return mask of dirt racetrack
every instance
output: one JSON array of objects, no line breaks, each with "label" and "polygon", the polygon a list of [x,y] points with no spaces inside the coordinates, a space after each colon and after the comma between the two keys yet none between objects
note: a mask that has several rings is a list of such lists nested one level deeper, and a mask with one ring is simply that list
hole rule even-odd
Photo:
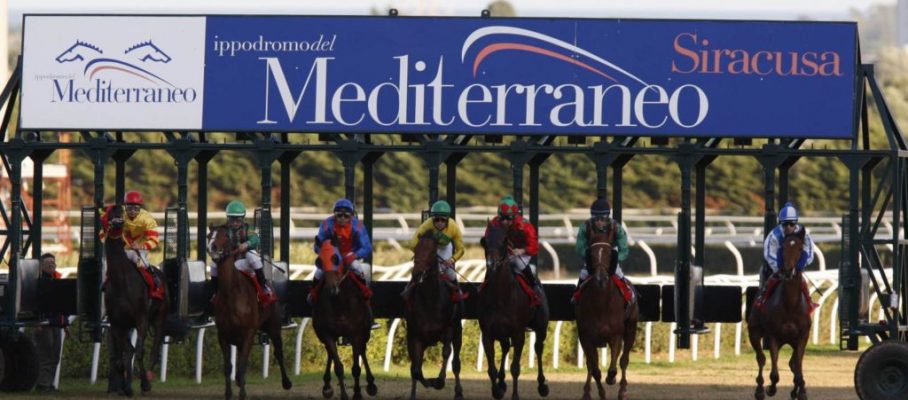
[{"label": "dirt racetrack", "polygon": [[[739,357],[724,357],[718,360],[712,359],[710,355],[701,353],[699,361],[690,361],[689,354],[679,353],[676,363],[656,361],[649,365],[642,363],[642,355],[634,354],[628,374],[630,400],[711,400],[752,399],[756,366],[752,353],[748,352]],[[853,400],[857,398],[853,386],[853,370],[860,353],[839,351],[831,347],[815,348],[809,349],[805,362],[805,377],[810,398],[820,400]],[[321,399],[321,375],[313,372],[292,378],[295,387],[289,392],[280,389],[278,370],[272,367],[269,379],[263,380],[259,371],[251,371],[248,387],[249,399]],[[197,385],[190,378],[170,376],[167,383],[156,382],[152,394],[138,397],[144,399],[223,399],[223,387],[218,376],[206,376],[202,385]],[[581,398],[585,372],[572,367],[563,366],[558,372],[547,371],[551,392],[547,399],[577,399]],[[378,399],[409,399],[409,373],[406,368],[398,366],[388,373],[377,371]],[[66,379],[61,384],[61,392],[54,394],[54,398],[84,399],[106,397],[103,384],[89,385],[87,379]],[[466,399],[484,399],[491,398],[485,373],[475,372],[475,365],[465,365],[462,375]],[[449,373],[446,387],[440,391],[418,387],[416,396],[420,399],[453,399],[453,376]],[[536,391],[535,370],[524,370],[520,380],[520,392],[522,399],[540,399]],[[792,377],[787,368],[788,351],[780,356],[781,381],[775,399],[788,399]],[[36,393],[13,395],[5,393],[0,398],[36,398],[43,396]],[[607,398],[617,399],[617,385],[606,388]],[[347,368],[348,393],[352,398],[351,378]],[[438,370],[426,367],[426,376],[434,376]],[[510,398],[511,381],[508,376],[509,390],[505,398]],[[335,399],[339,398],[335,384]],[[595,384],[592,393],[596,399]],[[133,387],[138,390],[138,382]]]}]

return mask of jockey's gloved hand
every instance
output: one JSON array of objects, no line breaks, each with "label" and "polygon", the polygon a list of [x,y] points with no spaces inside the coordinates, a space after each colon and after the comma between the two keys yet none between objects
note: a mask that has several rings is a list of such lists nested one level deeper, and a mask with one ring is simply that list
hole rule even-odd
[{"label": "jockey's gloved hand", "polygon": [[517,256],[522,256],[526,254],[526,253],[525,249],[519,248],[512,250],[512,255]]},{"label": "jockey's gloved hand", "polygon": [[352,252],[348,252],[344,257],[343,260],[345,265],[349,265],[353,263],[356,259],[356,254]]},{"label": "jockey's gloved hand", "polygon": [[454,261],[453,259],[450,259],[442,261],[442,265],[448,268],[453,268],[454,266]]},{"label": "jockey's gloved hand", "polygon": [[247,251],[249,247],[248,243],[245,243],[245,242],[239,245],[241,246],[238,247],[238,251],[243,252]]}]

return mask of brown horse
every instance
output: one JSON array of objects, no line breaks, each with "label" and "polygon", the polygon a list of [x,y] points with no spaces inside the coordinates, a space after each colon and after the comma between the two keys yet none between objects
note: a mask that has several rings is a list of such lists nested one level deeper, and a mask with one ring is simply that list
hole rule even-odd
[{"label": "brown horse", "polygon": [[[155,368],[161,353],[163,324],[168,308],[168,297],[165,284],[164,302],[151,299],[146,282],[135,264],[127,256],[127,251],[136,251],[128,248],[123,236],[124,212],[122,205],[108,206],[105,214],[104,241],[105,255],[107,266],[107,280],[104,299],[108,320],[110,324],[110,367],[108,392],[118,392],[132,398],[133,355],[138,365],[142,392],[147,394],[151,389],[151,375],[149,371]],[[144,360],[145,340],[150,327],[154,330],[151,359],[151,365],[147,370]],[[130,333],[133,328],[136,332],[136,345],[131,344]]]},{"label": "brown horse", "polygon": [[[431,232],[420,237],[414,252],[414,265],[412,273],[414,284],[406,313],[408,353],[411,361],[411,400],[416,400],[416,384],[417,380],[425,387],[432,386],[440,391],[445,385],[447,361],[453,350],[452,370],[455,377],[455,399],[463,399],[463,392],[460,380],[460,352],[462,341],[462,327],[460,323],[458,306],[451,298],[447,285],[440,276],[437,249],[438,242]],[[423,357],[426,348],[441,341],[443,349],[443,359],[438,378],[431,382],[423,377],[422,370]]]},{"label": "brown horse", "polygon": [[[779,375],[777,365],[779,350],[783,345],[790,345],[793,350],[789,366],[794,375],[794,387],[790,395],[792,399],[804,400],[808,399],[803,376],[802,363],[810,331],[811,323],[807,301],[802,292],[802,273],[795,267],[800,257],[805,238],[804,228],[799,231],[785,236],[782,243],[782,263],[778,272],[781,282],[767,302],[764,310],[753,308],[748,319],[748,331],[751,344],[755,352],[759,370],[756,382],[755,399],[762,400],[766,395],[775,396]],[[772,364],[770,375],[771,385],[764,391],[763,371],[766,360],[763,349],[764,338],[767,343],[770,352]]]},{"label": "brown horse", "polygon": [[291,388],[292,384],[285,370],[281,331],[282,311],[276,302],[266,306],[259,303],[257,292],[253,282],[236,269],[235,262],[238,253],[235,242],[229,238],[229,229],[226,224],[215,226],[209,226],[208,243],[209,254],[216,265],[218,273],[218,291],[214,311],[219,343],[224,362],[223,366],[225,381],[225,398],[230,399],[232,395],[231,378],[232,364],[230,358],[230,346],[234,345],[238,348],[235,380],[240,389],[239,398],[246,399],[245,376],[249,354],[258,329],[266,333],[273,345],[275,357],[279,365],[282,377],[282,386],[286,391]]},{"label": "brown horse", "polygon": [[372,313],[366,298],[352,276],[353,272],[344,270],[338,248],[329,240],[324,240],[320,246],[320,252],[316,262],[324,273],[314,306],[312,320],[315,333],[326,349],[327,357],[322,393],[325,398],[330,398],[334,395],[331,385],[331,367],[333,362],[341,393],[341,399],[348,399],[344,381],[344,372],[337,348],[337,340],[342,336],[350,340],[353,354],[353,365],[351,371],[354,378],[354,399],[362,399],[359,380],[361,372],[359,364],[361,358],[366,371],[367,393],[373,397],[378,391],[367,359],[366,346],[371,334]]},{"label": "brown horse", "polygon": [[[547,301],[541,292],[541,306],[531,307],[530,300],[520,287],[508,259],[508,242],[506,228],[489,224],[486,230],[487,234],[480,243],[484,246],[488,269],[479,300],[481,309],[479,318],[483,348],[488,358],[488,375],[491,382],[492,395],[496,399],[501,399],[508,388],[504,378],[504,364],[511,345],[515,348],[511,366],[511,373],[513,381],[512,399],[518,399],[518,379],[520,372],[520,364],[525,338],[525,328],[530,327],[536,334],[535,350],[537,357],[537,378],[539,394],[544,397],[548,395],[549,390],[543,371],[542,355],[546,338],[549,315]],[[496,371],[494,345],[495,341],[499,342],[502,350],[501,366]]]},{"label": "brown horse", "polygon": [[629,354],[635,342],[639,309],[635,302],[626,309],[624,297],[611,279],[610,268],[612,261],[616,229],[610,229],[608,233],[594,232],[590,235],[590,276],[581,289],[581,294],[575,306],[575,313],[579,339],[586,358],[588,373],[583,398],[590,399],[590,378],[595,378],[600,399],[606,399],[605,392],[601,382],[601,374],[596,350],[607,345],[610,351],[611,359],[606,380],[609,385],[614,385],[617,372],[616,362],[620,351],[621,355],[620,364],[622,377],[618,394],[619,400],[625,400],[627,396],[626,370],[629,362]]}]

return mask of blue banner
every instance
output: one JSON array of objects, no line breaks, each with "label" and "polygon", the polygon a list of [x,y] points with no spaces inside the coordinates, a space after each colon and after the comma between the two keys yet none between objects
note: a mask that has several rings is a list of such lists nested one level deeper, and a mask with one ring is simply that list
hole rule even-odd
[{"label": "blue banner", "polygon": [[207,16],[202,130],[313,132],[521,134],[742,137],[853,138],[857,56],[857,36],[855,23],[552,19],[242,16]]}]

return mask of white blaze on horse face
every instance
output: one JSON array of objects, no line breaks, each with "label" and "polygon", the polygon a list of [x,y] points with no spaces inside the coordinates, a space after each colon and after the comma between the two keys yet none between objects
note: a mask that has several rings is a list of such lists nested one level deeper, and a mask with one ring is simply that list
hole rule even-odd
[{"label": "white blaze on horse face", "polygon": [[793,240],[792,239],[789,243],[790,246],[793,246],[797,243]]},{"label": "white blaze on horse face", "polygon": [[215,250],[214,244],[217,237],[217,230],[213,230],[211,234],[208,244],[209,253],[214,254],[216,249]]}]

